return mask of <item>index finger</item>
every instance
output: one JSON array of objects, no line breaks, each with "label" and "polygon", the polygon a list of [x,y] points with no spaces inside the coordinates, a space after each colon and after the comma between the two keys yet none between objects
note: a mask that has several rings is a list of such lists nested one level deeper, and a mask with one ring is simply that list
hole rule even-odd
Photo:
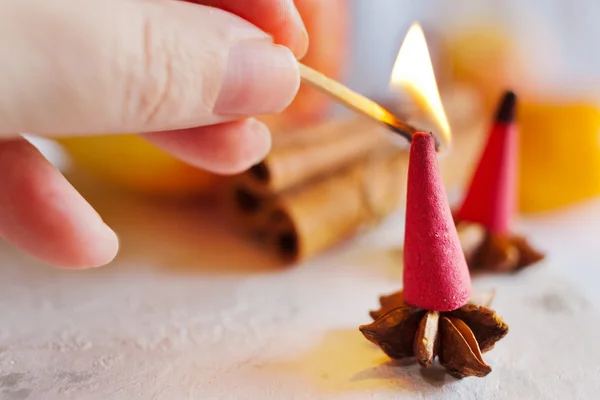
[{"label": "index finger", "polygon": [[306,53],[308,46],[308,35],[301,17],[295,5],[293,0],[190,0],[191,2],[203,5],[216,7],[232,13],[252,23],[274,37],[274,41],[289,48],[297,58],[302,58]]}]

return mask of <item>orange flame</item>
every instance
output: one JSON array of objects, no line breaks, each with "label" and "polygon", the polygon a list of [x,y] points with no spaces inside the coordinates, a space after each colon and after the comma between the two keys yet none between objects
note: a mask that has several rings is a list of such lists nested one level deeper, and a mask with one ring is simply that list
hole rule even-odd
[{"label": "orange flame", "polygon": [[429,113],[441,130],[438,138],[445,144],[449,144],[451,140],[450,126],[442,104],[433,68],[424,33],[419,23],[414,22],[410,28],[399,51],[393,70],[390,83],[392,87],[407,90]]}]

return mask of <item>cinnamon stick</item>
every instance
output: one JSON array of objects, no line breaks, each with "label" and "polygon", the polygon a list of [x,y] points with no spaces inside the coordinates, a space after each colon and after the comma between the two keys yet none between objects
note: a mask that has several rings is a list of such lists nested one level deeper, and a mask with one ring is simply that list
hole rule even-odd
[{"label": "cinnamon stick", "polygon": [[274,193],[289,189],[305,182],[338,170],[344,166],[356,161],[372,150],[388,142],[387,131],[371,121],[363,117],[354,117],[335,120],[327,123],[309,127],[293,132],[275,134],[273,150],[266,159],[238,177],[241,185],[260,193]]},{"label": "cinnamon stick", "polygon": [[[405,179],[407,154],[399,149],[381,147],[359,161],[335,173],[318,180],[267,199],[249,189],[238,186],[238,188],[252,194],[266,212],[263,213],[257,210],[252,221],[246,220],[251,231],[264,235],[269,248],[283,260],[293,262],[310,257],[337,244],[350,237],[363,227],[377,222],[394,211],[401,202],[405,194],[405,187],[400,183]],[[242,204],[238,202],[238,209],[243,208]]]},{"label": "cinnamon stick", "polygon": [[[289,262],[293,262],[309,258],[340,243],[366,227],[376,224],[402,204],[405,198],[408,151],[389,142],[387,130],[363,117],[347,117],[292,131],[281,131],[273,133],[273,150],[266,160],[250,170],[230,180],[227,195],[231,213],[240,225],[260,238],[270,252]],[[442,168],[445,182],[453,187],[464,178],[466,167],[474,157],[473,144],[482,129],[474,113],[467,112],[458,119],[456,133],[455,150],[451,156],[440,159],[440,164],[447,164],[452,168]],[[465,108],[465,101],[449,101],[451,107]]]},{"label": "cinnamon stick", "polygon": [[232,213],[232,217],[239,223],[246,226],[252,226],[265,225],[266,221],[272,209],[272,205],[269,201],[270,196],[248,188],[236,180],[232,180],[230,184],[223,189],[221,200],[225,202],[227,210]]}]

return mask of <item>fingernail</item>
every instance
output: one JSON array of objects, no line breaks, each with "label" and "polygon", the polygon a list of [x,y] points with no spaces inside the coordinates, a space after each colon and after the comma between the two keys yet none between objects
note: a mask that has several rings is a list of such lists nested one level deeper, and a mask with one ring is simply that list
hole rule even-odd
[{"label": "fingernail", "polygon": [[98,222],[94,229],[96,241],[95,245],[89,250],[88,257],[86,261],[89,268],[93,268],[106,265],[114,259],[117,253],[119,246],[119,240],[117,235],[109,226],[102,222]]},{"label": "fingernail", "polygon": [[214,109],[214,114],[245,115],[270,114],[279,112],[285,109],[294,98],[299,88],[300,80],[297,62],[293,54],[288,48],[266,42],[256,41],[247,41],[235,45],[230,51],[226,69],[220,92],[217,98]]},{"label": "fingernail", "polygon": [[308,49],[309,43],[309,36],[306,27],[300,14],[293,0],[288,0],[287,3],[288,7],[288,11],[293,23],[300,31],[301,36],[296,43],[296,46],[293,46],[292,50],[293,50],[297,59],[301,59],[306,53]]}]

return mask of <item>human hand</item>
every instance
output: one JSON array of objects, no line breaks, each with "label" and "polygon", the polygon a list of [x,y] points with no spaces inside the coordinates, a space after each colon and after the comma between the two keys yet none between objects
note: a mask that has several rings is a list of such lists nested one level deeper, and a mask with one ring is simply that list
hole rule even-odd
[{"label": "human hand", "polygon": [[[205,0],[190,2],[171,0],[20,0],[0,0],[0,124],[0,236],[25,251],[53,265],[74,268],[100,266],[113,259],[118,249],[118,238],[95,211],[51,164],[31,145],[19,136],[20,131],[49,137],[120,132],[140,133],[151,142],[192,165],[218,173],[234,173],[244,170],[264,157],[270,148],[270,135],[266,126],[248,115],[276,113],[287,107],[299,88],[299,76],[295,58],[304,55],[308,44],[306,32],[292,0]],[[217,6],[232,12],[227,12],[207,6]]]}]

